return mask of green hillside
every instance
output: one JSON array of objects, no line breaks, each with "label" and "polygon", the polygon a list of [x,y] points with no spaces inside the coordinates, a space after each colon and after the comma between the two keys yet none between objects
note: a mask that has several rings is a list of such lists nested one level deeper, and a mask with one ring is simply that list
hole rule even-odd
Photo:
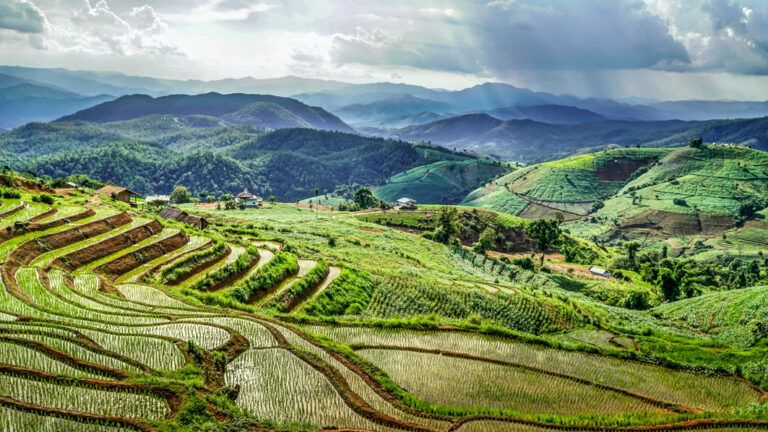
[{"label": "green hillside", "polygon": [[434,203],[453,204],[457,203],[472,190],[502,175],[514,170],[514,166],[506,163],[490,159],[479,159],[459,161],[441,161],[426,165],[417,167],[395,175],[388,179],[387,183],[376,188],[374,192],[377,197],[387,202],[393,202],[402,197],[408,197],[425,204]]},{"label": "green hillside", "polygon": [[656,149],[617,149],[536,165],[519,170],[475,190],[466,197],[462,204],[509,212],[526,218],[549,217],[560,211],[570,223],[566,227],[571,233],[589,239],[619,243],[634,239],[651,243],[664,241],[673,251],[709,259],[728,253],[756,256],[766,243],[759,237],[765,233],[760,211],[768,205],[768,154],[741,146],[709,145],[702,148]]},{"label": "green hillside", "polygon": [[[210,117],[195,116],[179,117],[164,115],[153,115],[142,119],[111,123],[65,122],[29,125],[0,135],[0,154],[4,163],[19,171],[29,171],[54,177],[65,177],[72,174],[84,174],[125,186],[144,194],[160,193],[167,194],[177,185],[185,185],[195,193],[216,194],[237,193],[247,188],[254,193],[265,196],[275,195],[285,202],[312,196],[314,188],[329,192],[345,187],[382,184],[391,176],[408,169],[440,161],[476,161],[478,156],[456,152],[437,146],[308,129],[281,129],[271,132],[249,126],[222,126]],[[468,174],[466,181],[478,183],[493,177],[495,167],[488,165],[488,173]]]},{"label": "green hillside", "polygon": [[[426,206],[411,212],[369,210],[361,213],[310,210],[279,202],[261,209],[230,210],[187,204],[180,207],[212,222],[206,230],[162,218],[155,211],[74,190],[57,195],[43,179],[7,172],[0,176],[0,385],[0,429],[18,431],[168,431],[325,430],[490,431],[528,428],[534,421],[542,430],[599,428],[611,432],[648,429],[691,431],[753,431],[768,426],[759,415],[768,382],[765,359],[764,287],[715,292],[683,299],[665,294],[665,304],[655,307],[662,288],[641,281],[628,269],[624,279],[596,279],[574,261],[607,262],[623,256],[617,251],[561,234],[557,245],[568,258],[534,265],[528,257],[537,248],[527,229],[537,224],[505,214],[465,207]],[[434,240],[451,213],[457,218],[457,231],[438,242]],[[125,153],[152,152],[154,158],[168,157],[170,149],[125,146]],[[666,259],[656,265],[677,268],[684,262]],[[717,268],[723,277],[732,278],[741,272]],[[490,240],[490,250],[477,251],[482,239]],[[762,283],[767,268],[758,266]]]}]

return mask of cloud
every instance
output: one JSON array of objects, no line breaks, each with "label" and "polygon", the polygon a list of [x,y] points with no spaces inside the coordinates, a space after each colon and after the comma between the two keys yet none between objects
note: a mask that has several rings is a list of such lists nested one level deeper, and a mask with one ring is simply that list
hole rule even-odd
[{"label": "cloud", "polygon": [[276,7],[275,5],[261,2],[255,2],[247,0],[209,0],[198,5],[191,9],[172,14],[166,14],[162,16],[167,19],[174,22],[192,24],[197,23],[217,21],[244,21],[249,19],[255,14],[268,11]]},{"label": "cloud", "polygon": [[768,74],[768,3],[761,0],[694,0],[683,3],[677,0],[645,0],[647,9],[668,23],[672,36],[685,46],[691,59],[688,67],[669,67],[668,70],[679,70],[712,71],[763,75]]},{"label": "cloud", "polygon": [[480,4],[456,3],[456,7],[437,10],[420,9],[421,14],[431,16],[432,20],[420,20],[412,25],[401,22],[386,28],[386,20],[372,21],[367,25],[358,25],[353,32],[343,33],[336,37],[333,56],[338,63],[384,64],[502,76],[517,70],[587,70],[641,68],[686,64],[690,61],[685,47],[671,36],[667,27],[661,19],[645,10],[642,3],[632,0],[569,2],[554,0],[486,1]]},{"label": "cloud", "polygon": [[174,41],[174,36],[165,23],[159,19],[153,8],[147,5],[135,7],[125,14],[119,14],[113,11],[106,0],[100,0],[92,4],[90,0],[84,0],[81,7],[71,14],[68,21],[50,24],[40,39],[30,42],[37,48],[66,53],[79,52],[90,54],[127,56],[148,55],[183,55]]},{"label": "cloud", "polygon": [[0,0],[0,29],[4,29],[11,30],[22,33],[35,34],[41,33],[45,30],[46,20],[45,15],[34,3],[24,0]]}]

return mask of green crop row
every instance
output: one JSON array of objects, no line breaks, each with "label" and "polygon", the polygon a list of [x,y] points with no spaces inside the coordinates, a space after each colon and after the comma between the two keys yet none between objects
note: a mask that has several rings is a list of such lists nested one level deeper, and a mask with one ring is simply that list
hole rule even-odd
[{"label": "green crop row", "polygon": [[300,299],[306,295],[323,280],[328,272],[329,267],[326,262],[321,261],[303,278],[285,290],[281,292],[268,302],[265,306],[280,312],[288,312],[291,306],[295,305]]},{"label": "green crop row", "polygon": [[264,295],[270,288],[275,286],[289,275],[296,273],[299,269],[298,259],[293,254],[286,252],[278,252],[273,259],[244,281],[239,285],[229,290],[228,296],[242,303],[246,303],[251,297]]}]

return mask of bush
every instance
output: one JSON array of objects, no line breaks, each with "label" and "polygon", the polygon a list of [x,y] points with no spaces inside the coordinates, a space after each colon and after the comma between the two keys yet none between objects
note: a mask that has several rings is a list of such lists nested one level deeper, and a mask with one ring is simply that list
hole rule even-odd
[{"label": "bush", "polygon": [[528,257],[524,257],[522,258],[516,258],[512,260],[512,264],[513,264],[522,268],[526,270],[533,270],[534,268],[534,262]]},{"label": "bush", "polygon": [[2,198],[9,199],[19,199],[21,196],[20,192],[16,190],[8,188],[0,188],[0,194]]},{"label": "bush", "polygon": [[32,200],[35,202],[39,202],[44,203],[49,205],[53,205],[54,203],[54,198],[51,196],[47,194],[42,194],[34,196],[33,195]]}]

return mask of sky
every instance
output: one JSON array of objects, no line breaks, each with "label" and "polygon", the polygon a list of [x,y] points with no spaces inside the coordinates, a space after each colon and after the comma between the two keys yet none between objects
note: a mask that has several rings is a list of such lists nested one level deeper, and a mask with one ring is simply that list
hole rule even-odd
[{"label": "sky", "polygon": [[768,100],[768,0],[305,0],[0,0],[0,63],[25,66],[118,71],[126,74],[178,79],[269,78],[291,75],[351,82],[400,82],[436,88],[459,89],[489,81],[504,82],[534,90],[585,97],[650,98],[669,100],[696,99]]}]

